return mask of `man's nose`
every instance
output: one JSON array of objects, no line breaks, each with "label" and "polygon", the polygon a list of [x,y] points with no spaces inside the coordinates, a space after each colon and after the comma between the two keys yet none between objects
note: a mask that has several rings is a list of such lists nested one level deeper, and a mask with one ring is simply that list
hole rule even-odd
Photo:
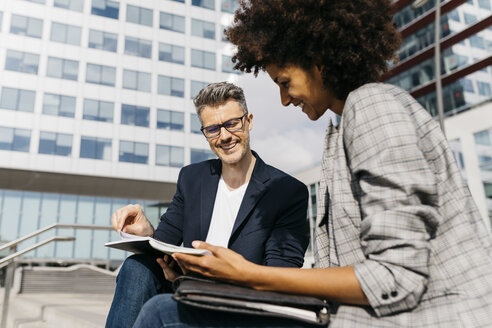
[{"label": "man's nose", "polygon": [[222,140],[226,140],[231,138],[232,136],[232,135],[225,127],[221,127],[221,132],[219,136],[220,139]]}]

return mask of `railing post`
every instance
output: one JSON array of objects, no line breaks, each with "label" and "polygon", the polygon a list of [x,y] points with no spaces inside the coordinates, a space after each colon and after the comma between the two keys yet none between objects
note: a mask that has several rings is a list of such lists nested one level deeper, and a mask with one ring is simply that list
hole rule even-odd
[{"label": "railing post", "polygon": [[[0,328],[7,328],[7,321],[9,305],[10,296],[10,292],[12,285],[15,272],[15,267],[16,265],[15,260],[11,260],[6,269],[5,283],[4,288],[4,299],[2,307],[2,317],[1,321]],[[10,249],[10,255],[16,252],[16,246],[12,246]]]}]

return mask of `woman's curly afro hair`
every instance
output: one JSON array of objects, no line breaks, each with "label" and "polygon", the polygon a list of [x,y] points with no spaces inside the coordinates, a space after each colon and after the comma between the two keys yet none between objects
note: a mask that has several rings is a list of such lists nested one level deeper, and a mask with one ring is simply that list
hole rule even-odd
[{"label": "woman's curly afro hair", "polygon": [[256,75],[270,64],[274,64],[280,67],[291,64],[298,65],[304,69],[309,70],[316,66],[321,69],[324,85],[330,88],[337,98],[344,100],[351,91],[366,83],[377,81],[382,73],[388,69],[388,62],[397,59],[395,53],[401,42],[399,34],[390,14],[391,0],[240,0],[240,8],[235,12],[234,22],[225,32],[230,42],[237,46],[237,51],[233,58],[234,68],[244,72],[252,72]]}]

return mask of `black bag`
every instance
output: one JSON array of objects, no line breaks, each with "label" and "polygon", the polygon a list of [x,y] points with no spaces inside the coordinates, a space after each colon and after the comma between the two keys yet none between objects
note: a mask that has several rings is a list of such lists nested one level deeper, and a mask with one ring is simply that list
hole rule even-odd
[{"label": "black bag", "polygon": [[195,307],[212,310],[244,314],[275,317],[286,318],[318,325],[327,325],[329,322],[329,306],[326,302],[314,297],[267,291],[261,291],[224,282],[201,277],[191,276],[180,276],[175,281],[175,291],[173,299],[181,303]]}]

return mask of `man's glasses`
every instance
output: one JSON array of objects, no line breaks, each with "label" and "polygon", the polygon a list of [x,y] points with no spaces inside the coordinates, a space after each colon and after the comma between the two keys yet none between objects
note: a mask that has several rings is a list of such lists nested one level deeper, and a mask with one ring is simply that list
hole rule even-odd
[{"label": "man's glasses", "polygon": [[221,124],[216,125],[212,125],[205,127],[201,127],[201,129],[200,129],[204,135],[207,139],[210,139],[218,137],[221,133],[221,128],[223,127],[229,132],[235,132],[241,130],[243,127],[243,118],[249,113],[245,113],[244,115],[238,118],[234,118],[227,121]]}]

